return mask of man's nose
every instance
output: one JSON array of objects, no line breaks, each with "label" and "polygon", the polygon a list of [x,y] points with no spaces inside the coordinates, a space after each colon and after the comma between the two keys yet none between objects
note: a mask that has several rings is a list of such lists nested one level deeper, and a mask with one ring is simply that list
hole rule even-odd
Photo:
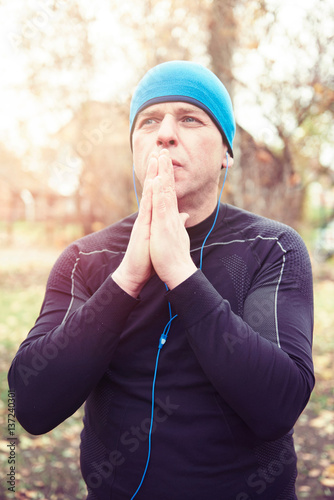
[{"label": "man's nose", "polygon": [[177,125],[174,117],[170,116],[171,115],[166,115],[162,120],[158,131],[157,140],[157,145],[160,146],[166,147],[170,146],[174,146],[178,144],[177,133]]}]

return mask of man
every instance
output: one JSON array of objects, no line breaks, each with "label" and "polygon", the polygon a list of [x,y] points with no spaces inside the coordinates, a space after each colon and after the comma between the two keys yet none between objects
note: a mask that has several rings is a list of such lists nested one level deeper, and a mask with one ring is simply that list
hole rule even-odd
[{"label": "man", "polygon": [[24,427],[33,434],[48,432],[73,413],[86,401],[81,450],[81,469],[88,488],[88,499],[201,500],[295,499],[296,458],[292,436],[294,424],[308,401],[314,382],[311,349],[313,318],[312,278],[308,254],[298,234],[289,227],[224,204],[217,207],[217,190],[221,168],[232,164],[232,145],[235,128],[231,102],[223,84],[206,68],[194,63],[175,61],[160,65],[148,72],[139,84],[132,99],[130,115],[134,168],[143,189],[139,212],[101,231],[75,242],[62,254],[52,270],[40,316],[16,355],[9,373],[9,383],[16,396],[17,417]]}]

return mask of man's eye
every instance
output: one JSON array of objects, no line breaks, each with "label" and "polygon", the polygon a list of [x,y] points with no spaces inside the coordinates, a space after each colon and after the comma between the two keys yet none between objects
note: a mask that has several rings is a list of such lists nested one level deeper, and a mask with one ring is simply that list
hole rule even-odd
[{"label": "man's eye", "polygon": [[200,122],[197,118],[189,116],[186,117],[182,120],[187,123],[200,123]]},{"label": "man's eye", "polygon": [[154,118],[146,118],[148,119],[143,119],[140,123],[140,127],[146,126],[147,125],[151,125],[156,122],[155,121]]}]

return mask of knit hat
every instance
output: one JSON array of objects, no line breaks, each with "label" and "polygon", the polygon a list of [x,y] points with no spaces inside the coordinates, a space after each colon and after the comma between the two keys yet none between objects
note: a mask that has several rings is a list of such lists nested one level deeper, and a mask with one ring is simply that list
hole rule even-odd
[{"label": "knit hat", "polygon": [[232,145],[235,132],[235,123],[231,99],[225,87],[215,74],[200,64],[187,61],[170,61],[156,66],[147,72],[137,86],[133,95],[130,108],[130,134],[131,140],[137,116],[139,112],[151,105],[166,102],[174,102],[178,101],[190,103],[204,110],[215,123],[222,135],[228,147],[229,154],[233,157]]}]

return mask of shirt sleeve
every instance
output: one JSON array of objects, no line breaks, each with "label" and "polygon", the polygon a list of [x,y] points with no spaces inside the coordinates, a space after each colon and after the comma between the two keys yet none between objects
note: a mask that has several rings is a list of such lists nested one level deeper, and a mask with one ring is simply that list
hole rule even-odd
[{"label": "shirt sleeve", "polygon": [[167,294],[187,333],[189,343],[206,375],[221,396],[261,440],[275,440],[291,430],[309,398],[314,384],[312,357],[313,305],[312,278],[311,269],[306,248],[296,256],[300,248],[300,241],[296,248],[292,248],[282,257],[276,258],[272,256],[270,262],[262,265],[246,296],[242,315],[238,315],[231,310],[230,303],[221,296],[200,270]]},{"label": "shirt sleeve", "polygon": [[127,294],[108,276],[99,288],[93,293],[88,289],[87,282],[80,267],[80,259],[76,251],[69,247],[58,260],[50,275],[42,308],[35,325],[21,345],[11,365],[8,376],[9,385],[16,398],[16,413],[18,420],[27,431],[33,434],[41,434],[49,431],[70,416],[81,406],[107,369],[112,355],[116,347],[127,317],[138,301]]}]

